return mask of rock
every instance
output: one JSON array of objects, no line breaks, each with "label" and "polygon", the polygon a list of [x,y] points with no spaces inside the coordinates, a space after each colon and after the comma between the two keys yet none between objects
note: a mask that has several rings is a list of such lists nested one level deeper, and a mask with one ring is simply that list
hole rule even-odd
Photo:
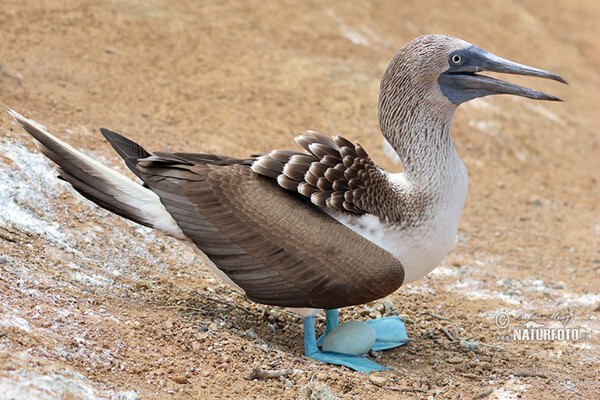
[{"label": "rock", "polygon": [[392,301],[388,299],[384,299],[382,303],[384,307],[384,315],[387,316],[397,316],[398,312],[395,305]]},{"label": "rock", "polygon": [[333,400],[338,399],[331,391],[327,385],[320,383],[310,382],[310,383],[300,388],[300,393],[305,399],[312,400]]},{"label": "rock", "polygon": [[551,284],[551,288],[559,290],[562,290],[566,288],[566,285],[564,281],[557,281],[559,282],[555,282],[552,286]]},{"label": "rock", "polygon": [[346,323],[339,325],[330,332],[323,341],[323,350],[347,354],[365,354],[371,349],[375,341],[376,335],[374,328],[365,322],[355,321],[351,321]]},{"label": "rock", "polygon": [[18,81],[22,81],[23,77],[20,73],[13,68],[9,66],[1,64],[0,65],[0,75],[4,75],[9,77]]},{"label": "rock", "polygon": [[189,382],[186,376],[177,376],[172,378],[174,382],[175,382],[179,384],[185,384],[189,383]]},{"label": "rock", "polygon": [[369,380],[375,385],[380,387],[383,386],[386,380],[386,378],[378,376],[373,375],[369,375]]},{"label": "rock", "polygon": [[470,350],[474,350],[478,348],[479,348],[480,344],[477,341],[473,340],[461,340],[459,344],[463,349]]}]

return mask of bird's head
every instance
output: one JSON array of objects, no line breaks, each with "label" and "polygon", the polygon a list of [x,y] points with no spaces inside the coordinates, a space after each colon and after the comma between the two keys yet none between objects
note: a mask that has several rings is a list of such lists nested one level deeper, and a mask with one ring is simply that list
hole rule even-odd
[{"label": "bird's head", "polygon": [[496,94],[511,94],[541,100],[562,101],[559,98],[531,89],[480,74],[478,73],[485,71],[541,77],[567,83],[562,77],[550,72],[505,60],[462,40],[444,35],[425,35],[414,39],[399,50],[390,62],[382,79],[380,94],[380,102],[387,103],[387,107],[410,107],[409,102],[422,101],[428,105],[436,104],[442,108],[446,102],[447,108],[452,109],[464,102],[480,97]]}]

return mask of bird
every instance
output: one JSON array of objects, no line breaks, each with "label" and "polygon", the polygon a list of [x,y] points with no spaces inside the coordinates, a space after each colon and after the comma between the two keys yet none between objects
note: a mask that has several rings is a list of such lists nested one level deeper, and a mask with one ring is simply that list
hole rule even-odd
[{"label": "bird", "polygon": [[[454,243],[468,188],[468,173],[451,140],[451,122],[458,105],[487,95],[508,94],[539,100],[563,101],[557,97],[481,74],[485,71],[545,78],[567,84],[566,80],[554,73],[505,60],[467,42],[450,36],[429,34],[415,38],[397,51],[382,75],[377,113],[382,134],[399,156],[403,172],[389,173],[377,165],[362,146],[341,136],[330,137],[311,131],[295,138],[298,150],[275,150],[243,159],[213,154],[158,151],[151,153],[125,136],[104,128],[100,131],[141,184],[101,164],[52,135],[35,122],[8,108],[8,112],[35,140],[42,153],[58,166],[59,177],[72,185],[81,195],[111,212],[142,225],[149,226],[190,244],[199,252],[216,275],[255,302],[294,309],[303,319],[305,356],[364,372],[385,368],[360,354],[347,354],[318,349],[323,339],[337,328],[339,308],[363,304],[386,297],[404,285],[425,276],[440,264]],[[379,350],[400,346],[408,341],[403,320],[396,316],[368,321],[376,333],[375,348]],[[326,310],[326,334],[317,342],[314,317],[322,309]]]}]

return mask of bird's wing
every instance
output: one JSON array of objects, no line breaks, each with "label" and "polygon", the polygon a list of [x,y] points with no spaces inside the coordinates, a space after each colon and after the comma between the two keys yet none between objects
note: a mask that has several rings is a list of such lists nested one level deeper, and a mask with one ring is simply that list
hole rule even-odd
[{"label": "bird's wing", "polygon": [[158,196],[184,233],[230,278],[244,290],[250,299],[260,303],[293,307],[333,308],[366,303],[394,292],[403,283],[404,271],[402,264],[391,254],[339,223],[299,195],[282,190],[274,180],[252,172],[246,160],[229,159],[230,165],[189,162],[194,156],[161,152],[138,162],[137,166],[144,181]]},{"label": "bird's wing", "polygon": [[337,136],[330,138],[312,131],[311,136],[305,135],[299,136],[294,140],[305,149],[305,153],[289,151],[275,150],[259,157],[252,165],[252,170],[257,173],[275,179],[281,187],[308,197],[313,204],[333,210],[353,214],[371,214],[389,222],[398,222],[402,220],[404,198],[398,187],[391,183],[387,173],[378,167],[359,144],[354,144],[342,137]]}]

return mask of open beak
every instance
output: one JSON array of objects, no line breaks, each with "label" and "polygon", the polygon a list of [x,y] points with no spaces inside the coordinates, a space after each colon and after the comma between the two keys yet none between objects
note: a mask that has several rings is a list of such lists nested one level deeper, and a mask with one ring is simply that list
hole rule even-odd
[{"label": "open beak", "polygon": [[451,67],[439,77],[438,81],[443,92],[453,103],[457,104],[479,97],[496,94],[511,94],[539,100],[562,101],[560,98],[538,91],[490,77],[476,74],[477,72],[486,71],[531,76],[540,77],[568,84],[566,80],[558,75],[550,72],[505,60],[474,46],[457,53],[462,61],[453,66],[451,57]]}]

